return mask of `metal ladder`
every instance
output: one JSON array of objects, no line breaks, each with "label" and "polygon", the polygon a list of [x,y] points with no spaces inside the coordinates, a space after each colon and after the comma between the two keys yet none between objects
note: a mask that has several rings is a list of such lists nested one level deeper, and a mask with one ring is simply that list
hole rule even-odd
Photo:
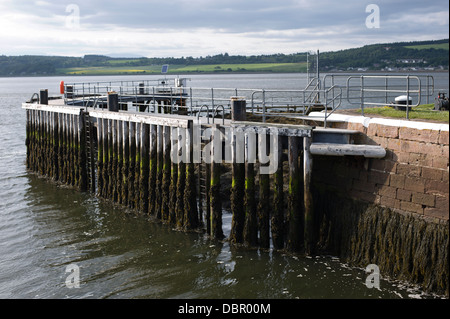
[{"label": "metal ladder", "polygon": [[[207,164],[202,160],[198,165],[198,181],[197,185],[198,189],[199,205],[199,215],[200,221],[204,222],[203,218],[206,218],[206,214],[209,210],[209,198],[208,194],[209,190],[209,177],[210,173],[207,168]],[[201,126],[200,145],[200,150],[204,150],[205,145],[210,142],[204,139],[203,135],[205,128],[204,126]]]},{"label": "metal ladder", "polygon": [[88,188],[91,192],[95,192],[95,178],[94,180],[95,172],[95,168],[93,164],[93,160],[92,129],[92,125],[90,119],[89,112],[83,112],[83,118],[85,130],[85,142],[86,160],[87,174]]}]

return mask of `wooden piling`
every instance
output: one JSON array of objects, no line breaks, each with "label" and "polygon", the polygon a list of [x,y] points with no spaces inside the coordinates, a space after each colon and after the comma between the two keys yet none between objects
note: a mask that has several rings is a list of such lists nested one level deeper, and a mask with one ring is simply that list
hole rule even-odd
[{"label": "wooden piling", "polygon": [[[73,159],[73,148],[74,150],[73,143],[73,115],[68,113],[67,118],[67,142],[68,140],[67,147],[68,150],[67,155],[67,183],[71,186],[73,186],[73,164],[74,166]],[[44,122],[42,121],[42,134],[42,138],[44,138]],[[42,120],[45,119],[43,117],[44,113],[42,112]],[[44,169],[44,165],[41,166],[42,170]]]},{"label": "wooden piling", "polygon": [[244,238],[244,243],[248,246],[252,247],[256,246],[258,242],[257,219],[256,212],[255,189],[255,179],[254,164],[256,161],[256,134],[253,132],[249,132],[245,134],[245,147],[246,151],[245,166],[245,220],[243,236]]},{"label": "wooden piling", "polygon": [[[78,161],[77,165],[79,169],[79,187],[81,191],[88,191],[88,169],[86,165],[87,161],[86,155],[86,142],[85,135],[86,129],[90,129],[85,127],[83,117],[84,115],[82,110],[78,118]],[[53,144],[51,148],[53,149]],[[53,150],[52,152],[53,155]]]},{"label": "wooden piling", "polygon": [[305,252],[310,255],[314,254],[315,248],[314,244],[315,242],[314,214],[313,205],[313,199],[311,191],[311,178],[313,162],[312,156],[310,150],[311,143],[312,138],[304,137],[303,140],[303,170],[304,178],[303,176],[304,184],[304,219],[305,227],[304,231],[305,245]]},{"label": "wooden piling", "polygon": [[278,166],[276,171],[274,174],[273,203],[273,210],[271,222],[272,242],[275,249],[284,249],[284,204],[283,181],[283,169],[282,146],[282,141],[281,136],[278,136],[278,142],[274,147],[274,154],[278,159]]},{"label": "wooden piling", "polygon": [[124,147],[123,138],[124,140],[123,131],[124,124],[127,121],[118,120],[116,129],[117,133],[116,141],[117,145],[117,157],[116,172],[117,194],[117,203],[124,205],[123,190],[124,186],[123,171],[124,158],[124,154],[123,145]]},{"label": "wooden piling", "polygon": [[140,177],[141,157],[140,138],[142,131],[141,133],[141,128],[140,123],[136,123],[135,132],[136,130],[136,135],[135,140],[134,142],[136,146],[135,159],[135,170],[134,175],[135,173],[134,181],[133,204],[134,209],[138,212],[139,212],[140,204]]},{"label": "wooden piling", "polygon": [[185,145],[186,137],[186,130],[183,128],[178,128],[178,159],[179,159],[177,180],[176,199],[175,211],[176,219],[176,227],[182,230],[184,222],[183,220],[184,216],[184,195],[186,179],[186,161],[185,157],[186,153],[186,143]]},{"label": "wooden piling", "polygon": [[[266,249],[270,247],[270,212],[271,208],[270,201],[270,174],[263,174],[259,173],[259,198],[257,210],[258,212],[258,224],[260,240],[259,242],[259,246]],[[263,137],[262,134],[258,134],[258,145],[262,145],[263,141]],[[265,139],[266,145],[266,150],[269,149],[269,135],[267,134]]]},{"label": "wooden piling", "polygon": [[171,163],[171,180],[169,188],[169,212],[168,221],[170,225],[175,226],[176,224],[176,199],[177,201],[176,192],[178,180],[178,165],[177,161],[178,155],[178,151],[176,147],[178,140],[178,128],[174,127],[171,127],[171,154],[172,158]]},{"label": "wooden piling", "polygon": [[108,142],[107,147],[108,151],[107,160],[107,169],[108,183],[108,187],[106,191],[106,198],[109,199],[113,200],[114,182],[114,176],[113,172],[114,162],[114,150],[113,146],[114,142],[113,137],[113,121],[115,120],[108,119],[107,122],[107,128]]},{"label": "wooden piling", "polygon": [[158,219],[161,219],[162,203],[162,190],[163,168],[164,156],[163,152],[164,148],[163,133],[163,126],[159,125],[157,127],[157,163],[156,180],[155,203],[155,209]]},{"label": "wooden piling", "polygon": [[[64,159],[65,153],[65,114],[60,112],[59,117],[59,122],[60,122],[58,135],[59,135],[58,157],[59,169],[59,177],[58,181],[60,182],[64,182],[65,180],[65,157]],[[37,143],[37,134],[36,135],[35,133],[35,139]]]},{"label": "wooden piling", "polygon": [[205,214],[206,231],[209,235],[211,232],[211,199],[209,193],[210,195],[211,183],[211,164],[209,163],[205,163],[205,192],[206,196],[205,201],[206,201],[205,206],[206,209]]},{"label": "wooden piling", "polygon": [[123,127],[122,131],[123,137],[122,136],[123,149],[123,153],[122,176],[122,204],[127,207],[129,203],[128,195],[129,187],[129,172],[130,154],[130,150],[129,127],[129,121],[123,121],[122,123]]},{"label": "wooden piling", "polygon": [[139,181],[140,187],[139,194],[140,212],[144,214],[148,214],[148,207],[149,203],[148,201],[149,173],[149,124],[141,123],[140,148],[140,157],[141,155]]},{"label": "wooden piling", "polygon": [[288,216],[287,220],[288,224],[288,233],[286,246],[287,250],[295,252],[301,251],[303,244],[303,230],[304,226],[302,222],[303,218],[303,211],[302,206],[299,167],[299,145],[300,141],[298,137],[290,136],[288,139],[288,150],[289,172],[289,181],[288,204]]},{"label": "wooden piling", "polygon": [[150,125],[150,157],[149,162],[150,160],[149,183],[149,195],[148,199],[149,203],[149,214],[154,216],[158,218],[161,214],[156,212],[156,191],[157,169],[157,125]]},{"label": "wooden piling", "polygon": [[166,222],[170,221],[169,220],[170,210],[170,195],[171,173],[171,126],[165,126],[163,130],[163,141],[164,147],[163,162],[163,166],[162,171],[163,169],[161,194],[162,198],[161,205],[161,219]]},{"label": "wooden piling", "polygon": [[112,153],[111,160],[111,193],[110,197],[113,202],[118,202],[118,193],[119,179],[117,179],[118,163],[118,135],[119,137],[118,130],[118,120],[111,120],[111,135],[112,139],[111,146]]},{"label": "wooden piling", "polygon": [[136,156],[136,122],[129,122],[129,158],[128,191],[128,207],[134,208],[135,188],[135,178]]},{"label": "wooden piling", "polygon": [[186,181],[184,193],[184,207],[183,228],[186,230],[192,230],[197,228],[199,224],[198,212],[197,205],[197,191],[195,171],[194,156],[194,133],[193,122],[191,121],[189,126],[186,130],[186,138],[185,145],[187,153],[186,160]]},{"label": "wooden piling", "polygon": [[220,135],[220,131],[218,125],[213,125],[212,130],[212,137],[213,141],[211,144],[211,178],[209,194],[210,200],[211,211],[211,215],[210,224],[211,222],[210,234],[212,238],[222,240],[224,237],[222,226],[222,204],[220,192],[221,188],[221,183],[220,179],[221,171],[221,159],[218,158],[217,154],[221,153],[222,145]]},{"label": "wooden piling", "polygon": [[243,235],[245,220],[245,208],[244,204],[245,190],[245,144],[243,132],[239,131],[235,128],[232,134],[232,147],[231,151],[232,155],[232,186],[230,198],[232,215],[232,222],[230,236],[230,243],[239,244],[243,243]]},{"label": "wooden piling", "polygon": [[103,177],[103,126],[103,122],[101,118],[97,119],[97,173],[97,195],[101,197],[104,182]]}]

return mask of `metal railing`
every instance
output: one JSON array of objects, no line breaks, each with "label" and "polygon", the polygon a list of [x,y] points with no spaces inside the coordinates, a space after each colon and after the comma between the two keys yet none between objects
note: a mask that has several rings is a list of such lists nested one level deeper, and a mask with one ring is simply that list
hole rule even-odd
[{"label": "metal railing", "polygon": [[[346,94],[344,100],[353,108],[357,105],[361,110],[363,116],[365,106],[387,106],[396,107],[400,105],[393,100],[400,95],[406,95],[406,105],[404,105],[406,112],[406,118],[409,119],[409,112],[411,108],[420,105],[424,97],[426,98],[426,103],[429,104],[429,98],[434,95],[434,78],[430,75],[347,75],[349,74],[338,75],[330,74],[323,77],[324,92],[328,86],[340,87],[345,90]],[[410,104],[411,100],[416,102]]]},{"label": "metal railing", "polygon": [[409,109],[422,103],[423,96],[429,103],[429,97],[434,94],[434,78],[429,75],[365,75],[343,74],[326,74],[322,80],[315,78],[310,80],[305,89],[291,90],[221,88],[201,87],[188,87],[181,85],[179,79],[171,79],[74,83],[65,85],[65,104],[77,103],[87,107],[105,107],[108,93],[115,90],[119,96],[119,103],[124,110],[135,106],[136,111],[162,113],[176,113],[183,109],[185,114],[197,117],[206,110],[206,117],[218,115],[219,105],[223,118],[231,109],[230,97],[239,96],[247,101],[247,111],[257,116],[261,116],[264,123],[269,116],[300,116],[309,114],[312,109],[323,109],[325,126],[328,117],[338,109],[346,106],[352,108],[359,107],[364,116],[364,108],[368,106],[399,106],[391,100],[399,95],[404,94],[416,102],[410,103],[410,99],[406,98],[406,117],[409,118]]},{"label": "metal railing", "polygon": [[317,104],[311,97],[320,95],[317,87],[300,90],[277,90],[253,89],[194,87],[180,87],[169,85],[170,80],[165,80],[161,86],[161,80],[157,81],[144,80],[146,81],[124,81],[79,83],[65,84],[65,92],[64,96],[66,104],[75,104],[90,107],[105,107],[108,93],[113,91],[119,94],[119,104],[124,109],[129,109],[131,105],[138,111],[161,113],[174,113],[185,107],[189,115],[195,115],[207,108],[207,115],[215,115],[217,106],[221,106],[222,115],[231,112],[231,106],[230,97],[239,95],[251,103],[246,107],[253,115],[261,116],[265,122],[267,116],[278,116],[284,113],[294,112],[304,114],[312,105]]}]

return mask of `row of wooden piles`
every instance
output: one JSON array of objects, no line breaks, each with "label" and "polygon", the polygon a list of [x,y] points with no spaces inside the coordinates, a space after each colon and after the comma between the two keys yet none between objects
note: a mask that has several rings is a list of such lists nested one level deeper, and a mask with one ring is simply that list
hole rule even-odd
[{"label": "row of wooden piles", "polygon": [[[260,165],[256,160],[249,161],[247,152],[245,163],[236,163],[235,157],[230,164],[232,172],[231,181],[221,178],[222,171],[220,162],[204,163],[193,163],[193,120],[180,121],[168,125],[151,123],[143,121],[96,117],[96,133],[91,135],[91,148],[96,145],[96,170],[89,171],[86,150],[86,131],[83,110],[79,115],[35,110],[27,110],[27,168],[60,182],[76,187],[83,191],[88,190],[90,177],[94,182],[97,195],[146,215],[152,216],[178,229],[188,231],[204,229],[214,238],[223,239],[222,220],[222,207],[224,183],[231,182],[230,200],[233,216],[229,241],[233,244],[264,248],[285,249],[291,251],[310,251],[313,240],[311,210],[312,200],[308,197],[309,177],[303,170],[308,160],[304,155],[309,139],[295,136],[278,136],[280,145],[284,143],[287,153],[283,155],[283,148],[278,149],[278,167],[273,175],[258,173]],[[205,181],[206,190],[201,194],[199,184]],[[211,155],[220,147],[211,143]],[[181,154],[187,154],[185,159],[180,158]],[[288,190],[284,188],[287,178]],[[284,163],[287,154],[287,169]]]},{"label": "row of wooden piles", "polygon": [[85,168],[86,161],[84,124],[80,112],[71,112],[63,113],[32,109],[26,109],[26,116],[27,120],[26,127],[26,136],[27,156],[26,163],[28,169],[59,182],[75,187],[83,191],[87,189],[87,172]]}]

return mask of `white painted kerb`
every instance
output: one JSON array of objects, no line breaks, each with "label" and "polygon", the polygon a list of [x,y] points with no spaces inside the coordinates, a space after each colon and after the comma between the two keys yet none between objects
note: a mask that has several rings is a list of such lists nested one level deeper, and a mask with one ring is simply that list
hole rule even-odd
[{"label": "white painted kerb", "polygon": [[[335,121],[339,121],[360,124],[367,128],[371,124],[379,124],[388,126],[392,126],[412,128],[421,130],[425,129],[432,130],[445,131],[449,131],[449,124],[415,121],[402,120],[381,118],[373,118],[361,116],[356,116],[341,114],[331,114],[327,120]],[[318,117],[324,117],[324,113],[320,112],[312,112],[308,115],[315,117],[315,121]]]}]

